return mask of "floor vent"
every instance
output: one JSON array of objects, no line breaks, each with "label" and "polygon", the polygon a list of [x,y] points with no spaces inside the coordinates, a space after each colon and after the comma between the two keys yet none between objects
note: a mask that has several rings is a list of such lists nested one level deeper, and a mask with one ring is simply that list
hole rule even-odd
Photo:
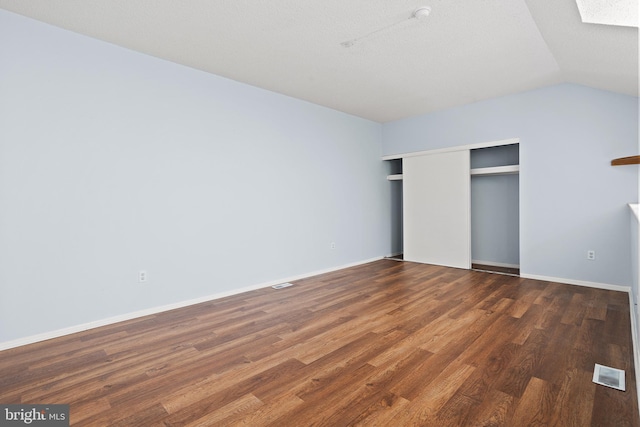
[{"label": "floor vent", "polygon": [[272,288],[275,289],[280,289],[292,286],[294,285],[291,283],[282,283],[284,284],[273,285]]},{"label": "floor vent", "polygon": [[595,364],[593,379],[594,383],[602,385],[613,388],[618,390],[625,391],[625,372],[622,370],[601,365]]}]

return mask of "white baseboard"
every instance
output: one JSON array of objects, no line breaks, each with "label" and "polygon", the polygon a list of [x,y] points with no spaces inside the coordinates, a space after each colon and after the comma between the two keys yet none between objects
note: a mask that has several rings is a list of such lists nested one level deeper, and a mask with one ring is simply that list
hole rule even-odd
[{"label": "white baseboard", "polygon": [[574,285],[615,291],[626,292],[631,293],[631,287],[629,286],[616,285],[596,282],[591,282],[571,279],[551,277],[545,276],[526,274],[521,272],[520,277],[530,279],[553,282],[557,283]]},{"label": "white baseboard", "polygon": [[634,359],[635,374],[636,386],[637,397],[639,408],[640,406],[640,359],[637,336],[638,336],[638,321],[636,313],[636,307],[633,298],[633,294],[630,290],[629,295],[630,314],[631,322],[632,348]]},{"label": "white baseboard", "polygon": [[324,269],[289,277],[231,290],[193,299],[137,311],[69,327],[0,343],[0,351],[22,346],[100,327],[145,316],[151,315],[167,311],[214,300],[250,291],[270,287],[274,285],[297,280],[364,264],[376,261],[384,257],[377,257],[336,267]]},{"label": "white baseboard", "polygon": [[509,268],[520,268],[520,264],[512,264],[504,263],[489,261],[476,260],[472,260],[472,264],[478,264],[491,266]]}]

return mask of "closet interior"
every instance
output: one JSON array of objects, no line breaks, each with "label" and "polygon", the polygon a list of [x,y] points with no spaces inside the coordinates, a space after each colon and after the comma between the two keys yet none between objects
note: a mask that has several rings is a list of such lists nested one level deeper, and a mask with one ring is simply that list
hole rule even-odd
[{"label": "closet interior", "polygon": [[476,149],[470,150],[471,201],[470,205],[471,221],[471,267],[475,269],[519,275],[520,262],[519,239],[519,143],[501,146]]}]

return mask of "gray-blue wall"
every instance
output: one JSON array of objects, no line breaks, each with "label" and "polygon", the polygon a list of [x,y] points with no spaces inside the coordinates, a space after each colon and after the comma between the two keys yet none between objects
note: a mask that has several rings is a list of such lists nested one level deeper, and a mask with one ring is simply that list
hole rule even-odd
[{"label": "gray-blue wall", "polygon": [[480,175],[471,177],[471,253],[473,262],[493,264],[492,263],[516,265],[520,264],[519,253],[519,175],[511,175],[485,176]]},{"label": "gray-blue wall", "polygon": [[[630,245],[630,211],[626,204],[638,200],[638,166],[611,167],[611,159],[638,154],[638,98],[571,84],[553,86],[384,124],[382,131],[383,153],[388,155],[520,137],[520,271],[525,274],[617,285],[630,286],[632,281]],[[596,250],[596,261],[587,261],[586,250]]]},{"label": "gray-blue wall", "polygon": [[[0,10],[0,285],[0,343],[142,310],[387,255],[390,248],[390,191],[381,157],[380,124],[150,57]],[[144,284],[137,283],[137,273],[144,268],[150,280]]]}]

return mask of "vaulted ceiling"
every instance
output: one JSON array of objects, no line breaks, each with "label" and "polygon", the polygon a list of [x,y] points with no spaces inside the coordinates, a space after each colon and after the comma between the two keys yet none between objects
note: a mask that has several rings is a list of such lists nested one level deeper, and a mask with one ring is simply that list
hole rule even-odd
[{"label": "vaulted ceiling", "polygon": [[[638,96],[638,28],[582,23],[575,0],[282,0],[257,1],[249,0],[0,0],[0,7],[66,29],[184,65],[380,122],[384,122],[563,82],[571,82],[630,95]],[[422,20],[412,16],[413,12],[422,5],[431,7],[431,14]]]}]

